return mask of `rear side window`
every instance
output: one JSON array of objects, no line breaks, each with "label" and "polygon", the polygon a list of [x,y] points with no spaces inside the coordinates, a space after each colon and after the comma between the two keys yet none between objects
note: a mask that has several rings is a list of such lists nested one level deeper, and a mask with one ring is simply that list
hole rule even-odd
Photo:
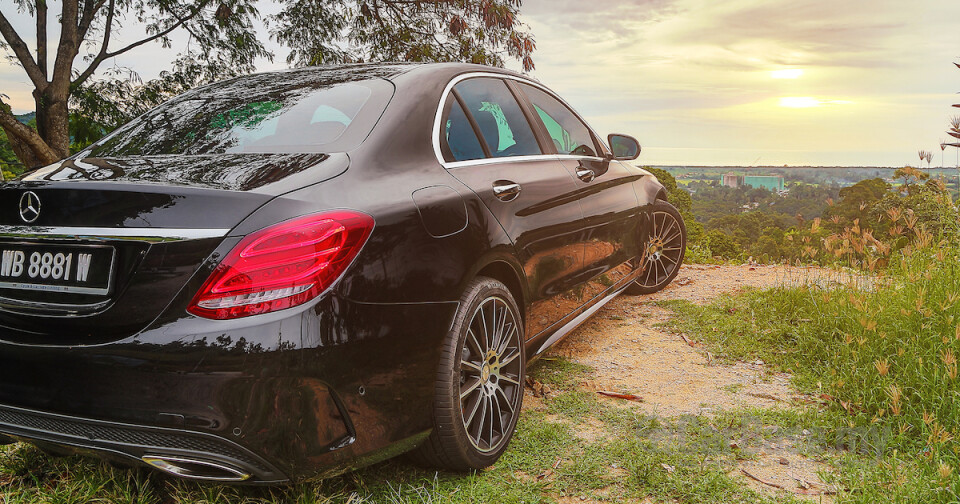
[{"label": "rear side window", "polygon": [[563,104],[545,92],[536,87],[521,83],[520,86],[529,99],[543,123],[559,154],[566,154],[584,156],[597,156],[596,145],[589,129],[584,123]]},{"label": "rear side window", "polygon": [[530,126],[515,98],[503,81],[493,78],[473,78],[458,83],[454,88],[463,101],[469,113],[474,118],[484,140],[489,148],[492,157],[503,157],[541,154],[542,153]]},{"label": "rear side window", "polygon": [[456,98],[451,94],[448,99],[450,106],[443,133],[449,152],[443,152],[447,161],[464,161],[484,158],[485,154],[472,126]]}]

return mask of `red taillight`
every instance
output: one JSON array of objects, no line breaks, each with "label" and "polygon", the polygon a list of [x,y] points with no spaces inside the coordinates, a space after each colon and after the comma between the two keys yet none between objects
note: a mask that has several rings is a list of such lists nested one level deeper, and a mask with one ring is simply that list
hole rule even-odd
[{"label": "red taillight", "polygon": [[189,312],[202,317],[214,319],[230,319],[265,313],[300,305],[316,297],[339,278],[366,241],[374,225],[373,219],[365,214],[349,211],[336,211],[292,219],[250,234],[228,253],[206,281],[188,307]]}]

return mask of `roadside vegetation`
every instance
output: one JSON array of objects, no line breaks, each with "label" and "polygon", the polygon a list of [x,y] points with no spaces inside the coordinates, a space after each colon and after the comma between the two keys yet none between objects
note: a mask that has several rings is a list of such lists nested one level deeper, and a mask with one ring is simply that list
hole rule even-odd
[{"label": "roadside vegetation", "polygon": [[[688,257],[705,262],[732,261],[753,261],[761,263],[796,263],[822,265],[858,265],[862,259],[882,261],[876,267],[885,265],[889,256],[904,246],[915,228],[922,226],[931,238],[952,238],[957,236],[960,216],[943,179],[910,167],[892,171],[893,184],[881,178],[866,179],[844,188],[834,185],[810,185],[797,182],[788,184],[789,194],[779,196],[765,189],[720,187],[716,182],[702,185],[692,197],[682,187],[670,191],[671,201],[681,209],[690,230]],[[676,180],[664,170],[652,169],[668,188],[677,187]]]},{"label": "roadside vegetation", "polygon": [[[851,223],[833,234],[814,223],[806,236],[819,237],[804,248],[807,259],[846,267],[847,281],[831,285],[810,285],[750,292],[703,307],[684,302],[666,303],[677,315],[671,323],[679,330],[696,335],[709,350],[727,361],[760,359],[776,369],[792,374],[794,385],[824,410],[820,420],[827,423],[832,444],[846,455],[836,462],[835,483],[842,489],[838,502],[957,502],[960,497],[960,393],[958,366],[960,354],[960,249],[958,245],[956,208],[935,181],[925,180],[921,173],[906,171],[905,190],[896,192],[880,186],[869,204],[859,205],[853,215],[834,214]],[[872,455],[873,461],[863,461],[863,455]]]}]

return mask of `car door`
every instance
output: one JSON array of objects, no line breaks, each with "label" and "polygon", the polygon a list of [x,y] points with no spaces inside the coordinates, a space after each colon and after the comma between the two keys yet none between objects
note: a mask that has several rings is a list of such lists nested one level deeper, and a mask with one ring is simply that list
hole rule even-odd
[{"label": "car door", "polygon": [[581,280],[585,283],[582,300],[587,303],[598,297],[632,271],[632,261],[640,254],[640,223],[637,194],[631,184],[642,175],[607,155],[606,148],[596,137],[588,126],[563,102],[545,89],[523,82],[516,82],[517,86],[528,101],[557,152],[559,160],[574,180],[577,187],[575,194],[581,206],[585,221],[580,239],[584,246],[584,260]]},{"label": "car door", "polygon": [[473,77],[457,82],[446,99],[441,123],[440,142],[445,164],[451,174],[474,191],[499,222],[514,244],[528,284],[526,335],[528,340],[548,330],[581,305],[578,276],[583,266],[581,235],[583,219],[579,203],[574,194],[578,186],[567,170],[551,155],[544,155],[544,139],[534,134],[530,117],[519,104],[514,93],[502,79],[493,77]]}]

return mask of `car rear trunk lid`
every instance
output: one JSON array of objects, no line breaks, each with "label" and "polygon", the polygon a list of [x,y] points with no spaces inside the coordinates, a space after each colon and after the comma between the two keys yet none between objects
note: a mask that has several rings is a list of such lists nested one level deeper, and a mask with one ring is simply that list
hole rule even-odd
[{"label": "car rear trunk lid", "polygon": [[237,224],[268,201],[290,189],[332,178],[346,169],[345,156],[311,155],[267,155],[245,155],[246,162],[232,160],[230,169],[224,169],[224,156],[158,156],[151,158],[65,161],[0,186],[0,339],[19,343],[78,345],[109,341],[135,334],[157,317],[203,264]]}]

